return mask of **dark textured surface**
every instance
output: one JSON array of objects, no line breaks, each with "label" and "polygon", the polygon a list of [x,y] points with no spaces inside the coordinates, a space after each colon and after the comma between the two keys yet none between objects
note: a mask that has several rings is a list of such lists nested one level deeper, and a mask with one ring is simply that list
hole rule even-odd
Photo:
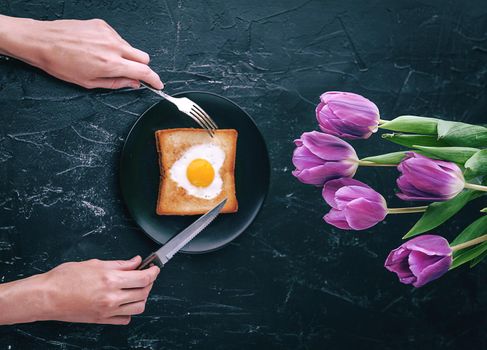
[{"label": "dark textured surface", "polygon": [[[419,290],[402,285],[381,266],[389,250],[397,245],[414,217],[392,217],[369,232],[339,232],[322,223],[321,217],[326,211],[318,189],[300,184],[291,175],[292,140],[302,132],[316,127],[313,110],[320,94],[326,90],[348,90],[364,94],[378,104],[384,118],[404,113],[431,115],[470,122],[487,121],[487,6],[484,1],[171,1],[32,1],[0,1],[0,13],[46,19],[103,17],[132,44],[151,53],[153,66],[167,83],[167,91],[204,90],[221,94],[235,101],[254,117],[267,141],[272,164],[271,191],[263,211],[245,234],[221,251],[201,256],[178,255],[162,272],[142,316],[135,317],[128,327],[98,326],[49,322],[0,328],[0,349],[244,349],[248,348],[329,349],[447,349],[487,347],[487,268],[485,263],[472,270],[460,269]],[[124,138],[138,115],[157,100],[147,91],[87,91],[57,80],[13,60],[0,62],[0,281],[9,281],[50,269],[61,262],[95,257],[107,259],[144,255],[157,247],[135,227],[124,208],[118,186],[118,161]],[[392,207],[400,204],[393,196],[394,170],[361,169],[357,177],[384,192]],[[475,203],[437,231],[451,238],[477,214],[482,203]],[[398,149],[375,138],[354,143],[360,156]]]}]

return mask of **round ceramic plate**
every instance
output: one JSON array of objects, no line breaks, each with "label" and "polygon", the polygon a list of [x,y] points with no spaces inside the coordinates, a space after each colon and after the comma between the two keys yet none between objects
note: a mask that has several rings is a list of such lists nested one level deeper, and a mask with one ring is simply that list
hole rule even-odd
[{"label": "round ceramic plate", "polygon": [[[256,125],[249,115],[233,102],[215,94],[200,92],[187,92],[175,95],[175,97],[187,97],[202,107],[214,120],[221,129],[236,129],[238,133],[235,172],[236,192],[239,208],[237,213],[229,214],[222,214],[181,251],[189,253],[201,253],[211,251],[222,247],[236,238],[252,223],[262,206],[269,187],[270,167],[267,149],[263,138]],[[121,157],[120,178],[123,197],[131,215],[135,221],[145,233],[158,243],[163,244],[198,218],[200,216],[160,216],[155,213],[159,186],[159,168],[155,140],[155,131],[163,129],[190,127],[199,127],[191,118],[179,112],[175,106],[166,100],[161,100],[141,115],[132,128],[125,142]]]}]

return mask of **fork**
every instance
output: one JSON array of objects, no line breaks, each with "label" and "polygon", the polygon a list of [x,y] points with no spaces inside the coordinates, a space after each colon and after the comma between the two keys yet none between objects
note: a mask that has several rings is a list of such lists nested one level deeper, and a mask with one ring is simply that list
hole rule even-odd
[{"label": "fork", "polygon": [[179,98],[173,97],[167,94],[160,90],[155,89],[142,82],[141,81],[141,85],[148,89],[172,103],[183,113],[187,115],[193,119],[197,124],[208,132],[211,137],[213,137],[218,126],[206,112],[197,104],[191,100],[185,97]]}]

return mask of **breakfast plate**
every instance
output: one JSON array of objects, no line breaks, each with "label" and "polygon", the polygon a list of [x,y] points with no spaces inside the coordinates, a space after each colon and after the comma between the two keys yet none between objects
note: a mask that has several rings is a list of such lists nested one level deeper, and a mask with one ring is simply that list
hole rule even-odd
[{"label": "breakfast plate", "polygon": [[[221,129],[236,129],[238,134],[235,162],[235,186],[238,203],[238,212],[229,214],[222,214],[201,234],[180,251],[188,253],[202,253],[212,251],[222,247],[243,233],[256,217],[262,206],[269,188],[270,164],[266,145],[262,135],[251,117],[242,109],[230,100],[215,94],[204,92],[185,92],[174,95],[176,97],[187,97],[202,107],[212,118]],[[130,214],[139,227],[151,238],[158,243],[163,244],[198,218],[194,216],[163,216],[155,214],[158,195],[160,175],[155,139],[155,131],[160,130],[178,128],[198,128],[198,124],[177,110],[176,106],[165,100],[161,100],[152,106],[140,116],[128,134],[122,151],[120,167],[120,181],[123,198]]]}]

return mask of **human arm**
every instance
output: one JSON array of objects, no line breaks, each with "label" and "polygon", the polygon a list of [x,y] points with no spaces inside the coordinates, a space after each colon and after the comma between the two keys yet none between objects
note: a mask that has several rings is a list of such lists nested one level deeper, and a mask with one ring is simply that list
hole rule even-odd
[{"label": "human arm", "polygon": [[45,273],[26,278],[21,280],[0,284],[0,325],[32,322],[46,320],[53,320],[73,322],[113,324],[129,324],[132,315],[139,314],[144,311],[148,295],[160,270],[157,266],[153,266],[145,270],[135,270],[141,263],[141,257],[126,261],[103,261],[94,259],[82,262],[71,262],[63,264]]},{"label": "human arm", "polygon": [[125,87],[131,87],[136,88],[140,86],[139,81],[144,81],[158,89],[165,87],[159,77],[148,65],[150,59],[148,54],[133,47],[127,42],[111,27],[104,21],[99,19],[87,20],[67,20],[41,21],[25,18],[19,18],[0,15],[0,53],[19,59],[31,65],[35,66],[60,79],[80,85],[86,88],[108,88],[115,89]]}]

